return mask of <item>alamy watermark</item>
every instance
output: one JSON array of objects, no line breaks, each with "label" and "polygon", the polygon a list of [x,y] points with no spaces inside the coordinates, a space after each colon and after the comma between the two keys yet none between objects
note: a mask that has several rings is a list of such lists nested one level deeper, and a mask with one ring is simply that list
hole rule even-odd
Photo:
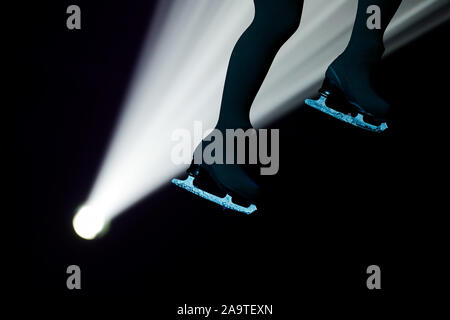
[{"label": "alamy watermark", "polygon": [[79,6],[77,5],[71,5],[67,7],[66,12],[69,15],[66,21],[66,27],[70,30],[80,30],[81,28],[81,10]]},{"label": "alamy watermark", "polygon": [[71,265],[67,267],[66,272],[69,275],[66,281],[66,285],[69,290],[72,290],[77,289],[77,290],[81,289],[81,270],[79,266],[77,265]]},{"label": "alamy watermark", "polygon": [[[279,129],[255,129],[251,128],[246,130],[240,129],[226,129],[225,133],[217,129],[212,130],[202,142],[202,138],[206,135],[201,121],[195,121],[193,131],[185,129],[178,129],[173,131],[171,139],[177,143],[172,147],[171,158],[172,162],[176,164],[190,164],[192,160],[197,164],[259,164],[261,165],[260,172],[261,175],[275,175],[279,169]],[[204,146],[195,149],[199,143],[205,143]]]},{"label": "alamy watermark", "polygon": [[381,10],[379,6],[375,5],[371,5],[367,7],[366,13],[370,15],[367,20],[366,24],[368,29],[370,30],[374,30],[375,29],[380,30],[381,28]]},{"label": "alamy watermark", "polygon": [[366,273],[370,275],[367,279],[366,284],[367,288],[370,290],[378,289],[377,290],[381,289],[381,270],[379,266],[377,265],[371,265],[367,267],[366,272]]}]

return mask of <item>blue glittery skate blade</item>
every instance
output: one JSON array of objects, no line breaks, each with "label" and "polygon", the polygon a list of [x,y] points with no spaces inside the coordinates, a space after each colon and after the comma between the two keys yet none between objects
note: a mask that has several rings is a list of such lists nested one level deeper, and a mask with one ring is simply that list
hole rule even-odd
[{"label": "blue glittery skate blade", "polygon": [[378,126],[373,125],[368,123],[363,120],[363,115],[359,113],[356,117],[346,114],[340,112],[330,108],[325,104],[326,100],[326,96],[320,96],[319,100],[306,99],[305,102],[308,105],[313,108],[329,115],[337,119],[369,131],[380,133],[384,131],[388,128],[387,124],[385,122]]},{"label": "blue glittery skate blade", "polygon": [[201,189],[200,189],[193,185],[194,177],[189,175],[185,180],[172,179],[172,183],[179,187],[180,187],[190,192],[207,200],[217,204],[225,208],[239,212],[244,213],[249,215],[250,214],[257,210],[257,207],[253,204],[247,207],[240,206],[232,202],[232,197],[228,194],[222,198],[209,193]]}]

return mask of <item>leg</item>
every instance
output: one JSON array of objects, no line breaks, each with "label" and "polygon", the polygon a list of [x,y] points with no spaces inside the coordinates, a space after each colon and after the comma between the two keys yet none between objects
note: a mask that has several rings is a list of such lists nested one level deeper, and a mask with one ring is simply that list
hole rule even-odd
[{"label": "leg", "polygon": [[303,0],[254,0],[255,8],[255,16],[252,23],[239,39],[233,51],[229,64],[223,94],[220,113],[217,128],[222,129],[250,128],[249,112],[254,99],[265,78],[274,59],[281,46],[286,42],[297,29],[300,23],[303,4]]},{"label": "leg", "polygon": [[[351,38],[343,54],[353,59],[366,60],[380,60],[384,50],[383,38],[385,31],[400,5],[403,0],[358,0],[358,6],[357,13],[352,33]],[[367,8],[372,5],[375,5],[379,7],[381,11],[381,29],[369,29],[367,26],[367,17],[368,19]]]},{"label": "leg", "polygon": [[[371,77],[377,66],[381,60],[384,50],[383,37],[386,29],[401,3],[401,0],[359,0],[356,18],[349,44],[341,55],[332,65],[327,74],[328,78],[333,78],[332,69],[336,72],[338,76],[347,74],[348,78],[344,80],[345,84],[346,90],[350,92],[350,96],[368,113],[383,118],[387,113],[389,109],[389,105],[375,92]],[[381,10],[381,29],[369,29],[367,26],[367,8],[371,5],[377,5]]]}]

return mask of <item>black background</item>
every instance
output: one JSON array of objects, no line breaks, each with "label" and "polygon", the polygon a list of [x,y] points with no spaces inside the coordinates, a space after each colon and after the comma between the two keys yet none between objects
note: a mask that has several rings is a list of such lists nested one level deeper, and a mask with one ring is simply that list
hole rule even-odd
[{"label": "black background", "polygon": [[[59,1],[14,8],[8,31],[19,62],[13,80],[11,128],[8,133],[13,161],[6,173],[14,177],[7,196],[13,203],[9,211],[18,221],[11,248],[15,256],[8,261],[13,285],[10,296],[18,299],[59,298],[69,301],[86,297],[95,301],[103,297],[138,297],[154,310],[158,308],[167,319],[175,318],[175,306],[185,304],[262,303],[273,304],[276,314],[299,313],[314,301],[324,305],[316,312],[331,311],[325,307],[336,301],[346,310],[365,305],[370,310],[379,309],[407,294],[419,295],[422,284],[435,284],[444,271],[438,261],[444,254],[440,246],[445,234],[439,231],[438,220],[445,211],[439,201],[446,193],[442,155],[447,149],[442,122],[447,106],[448,45],[449,23],[442,25],[386,58],[383,63],[381,87],[394,109],[393,125],[387,134],[379,136],[349,127],[303,106],[270,127],[281,129],[281,161],[279,175],[270,178],[271,194],[263,208],[250,217],[228,212],[167,184],[113,221],[109,233],[97,241],[84,241],[74,234],[71,223],[75,209],[87,198],[103,158],[154,8],[153,1],[75,1],[82,8],[82,30],[67,31],[65,10],[73,2]],[[372,264],[380,265],[382,272],[382,291],[369,291],[366,287],[366,267]],[[82,291],[66,289],[66,267],[72,264],[80,265],[82,272]]]}]

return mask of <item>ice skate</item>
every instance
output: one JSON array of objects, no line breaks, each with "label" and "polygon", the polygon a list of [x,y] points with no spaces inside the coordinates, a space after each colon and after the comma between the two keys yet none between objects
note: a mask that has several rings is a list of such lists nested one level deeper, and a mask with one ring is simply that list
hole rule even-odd
[{"label": "ice skate", "polygon": [[373,132],[380,133],[384,131],[388,128],[387,119],[390,112],[390,106],[378,93],[375,88],[375,76],[379,68],[384,49],[383,45],[377,42],[376,45],[366,48],[362,45],[363,50],[357,45],[350,46],[339,56],[338,56],[328,68],[325,75],[325,79],[319,92],[321,96],[316,100],[306,99],[304,103],[335,118],[360,128]]},{"label": "ice skate", "polygon": [[385,119],[381,116],[376,115],[363,108],[360,103],[358,103],[354,97],[344,91],[342,82],[332,66],[327,70],[327,75],[321,88],[319,91],[320,96],[317,100],[307,99],[306,98],[305,103],[310,106],[337,119],[366,130],[378,133],[385,131],[388,127]]},{"label": "ice skate", "polygon": [[[245,174],[240,173],[240,168],[221,165],[198,165],[193,163],[187,171],[188,176],[185,180],[173,179],[172,183],[200,197],[217,204],[224,208],[238,212],[244,213],[248,215],[257,210],[256,204],[252,204],[250,199],[255,197],[258,191],[259,187],[250,180]],[[218,175],[222,175],[222,179],[218,179]]]},{"label": "ice skate", "polygon": [[[372,132],[381,133],[388,128],[387,120],[391,114],[389,105],[376,90],[377,76],[385,49],[383,40],[385,31],[400,5],[401,0],[359,0],[357,12],[351,36],[346,48],[333,62],[327,69],[324,82],[319,92],[320,96],[318,100],[306,99],[306,104],[320,111],[349,124]],[[383,17],[376,28],[368,28],[367,21],[367,7],[376,3],[383,13]]]}]

